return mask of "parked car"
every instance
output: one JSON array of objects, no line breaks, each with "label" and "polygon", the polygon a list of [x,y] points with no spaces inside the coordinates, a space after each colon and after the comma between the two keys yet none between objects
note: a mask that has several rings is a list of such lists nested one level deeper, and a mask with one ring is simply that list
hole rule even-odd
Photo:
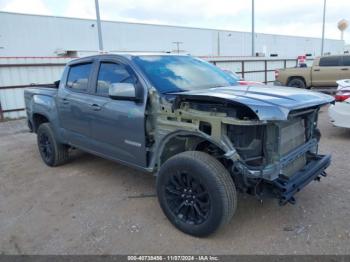
[{"label": "parked car", "polygon": [[315,58],[312,67],[297,67],[293,68],[281,69],[275,71],[275,76],[276,80],[275,85],[281,85],[300,88],[321,87],[332,87],[337,85],[336,81],[340,79],[345,79],[350,78],[350,55],[330,55],[332,56],[327,56]]},{"label": "parked car", "polygon": [[124,54],[120,55],[101,55],[82,58],[69,62],[56,88],[27,88],[24,94],[29,127],[37,134],[37,143],[42,160],[49,166],[59,166],[69,159],[69,148],[76,148],[156,175],[158,200],[163,211],[173,225],[183,232],[196,236],[206,236],[229,222],[237,207],[237,189],[261,199],[268,196],[277,198],[281,205],[295,202],[294,195],[312,181],[324,176],[331,159],[330,155],[321,155],[316,151],[320,134],[317,128],[317,117],[320,107],[333,101],[332,97],[319,93],[291,88],[237,85],[237,80],[213,65],[191,56],[159,54]]},{"label": "parked car", "polygon": [[341,102],[349,98],[350,98],[350,79],[344,79],[346,80],[341,80],[337,81],[338,86],[337,91],[335,96],[335,100]]},{"label": "parked car", "polygon": [[331,121],[334,126],[339,127],[346,128],[350,128],[350,98],[349,98],[342,102],[337,102],[333,105],[330,105],[329,110],[328,110]]},{"label": "parked car", "polygon": [[350,128],[350,80],[346,79],[348,80],[343,80],[337,81],[338,85],[336,96],[335,95],[336,102],[334,105],[330,105],[329,109],[328,110],[331,121],[332,122],[334,126],[346,128]]}]

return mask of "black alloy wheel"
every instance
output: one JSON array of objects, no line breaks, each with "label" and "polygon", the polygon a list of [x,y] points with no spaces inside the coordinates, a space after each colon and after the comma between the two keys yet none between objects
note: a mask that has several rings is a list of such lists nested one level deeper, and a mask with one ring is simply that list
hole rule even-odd
[{"label": "black alloy wheel", "polygon": [[38,127],[37,134],[37,141],[38,147],[42,160],[49,166],[57,166],[63,164],[68,161],[69,155],[68,150],[68,146],[58,142],[53,131],[52,127],[50,123],[43,123]]},{"label": "black alloy wheel", "polygon": [[187,151],[178,154],[170,158],[162,165],[157,177],[157,194],[160,205],[164,213],[172,224],[184,233],[199,237],[203,237],[211,234],[230,221],[235,211],[237,203],[236,190],[232,177],[225,167],[214,157],[206,153],[198,151]]},{"label": "black alloy wheel", "polygon": [[175,175],[171,177],[166,186],[166,195],[167,203],[171,209],[178,218],[185,223],[190,224],[198,225],[204,222],[208,217],[210,209],[210,197],[206,187],[200,183],[200,181],[189,174],[185,171],[178,171]]},{"label": "black alloy wheel", "polygon": [[49,163],[53,156],[53,146],[47,134],[42,132],[38,138],[38,141],[39,149],[44,161]]}]

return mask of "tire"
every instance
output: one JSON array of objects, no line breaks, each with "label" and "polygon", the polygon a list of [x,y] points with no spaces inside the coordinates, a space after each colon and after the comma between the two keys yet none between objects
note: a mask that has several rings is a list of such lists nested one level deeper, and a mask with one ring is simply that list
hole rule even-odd
[{"label": "tire", "polygon": [[174,156],[165,162],[162,166],[157,177],[157,194],[160,205],[164,213],[174,226],[184,233],[199,237],[208,236],[230,221],[235,212],[237,204],[237,195],[234,183],[229,173],[221,163],[213,157],[205,153],[197,151],[187,151]]},{"label": "tire", "polygon": [[37,141],[38,147],[41,157],[45,164],[52,167],[57,166],[64,164],[68,160],[69,156],[68,151],[68,146],[58,143],[55,137],[50,123],[44,123],[39,126],[37,133]]},{"label": "tire", "polygon": [[304,81],[302,80],[304,79],[298,78],[294,78],[292,79],[288,82],[288,86],[291,87],[302,88],[306,88],[306,85]]}]

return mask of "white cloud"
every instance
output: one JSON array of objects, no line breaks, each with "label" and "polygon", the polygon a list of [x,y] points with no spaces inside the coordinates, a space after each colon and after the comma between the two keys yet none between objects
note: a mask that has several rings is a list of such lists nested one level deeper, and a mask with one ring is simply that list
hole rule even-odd
[{"label": "white cloud", "polygon": [[[251,27],[251,0],[245,0],[131,0],[100,0],[101,19],[110,20],[174,25],[213,28],[231,30],[249,31]],[[271,0],[255,0],[256,10],[256,31],[268,33],[320,37],[322,28],[322,20],[323,0],[295,0],[291,1]],[[8,11],[86,18],[95,18],[95,9],[94,0],[0,0],[8,2],[2,10]],[[350,20],[350,0],[333,0],[327,2],[326,38],[340,39],[340,33],[336,26],[338,21],[343,18]],[[345,39],[350,41],[350,29],[345,34]]]},{"label": "white cloud", "polygon": [[47,7],[42,0],[24,0],[26,1],[20,0],[13,0],[8,3],[1,9],[4,11],[10,12],[27,13],[45,15],[50,15],[52,14],[50,10]]},{"label": "white cloud", "polygon": [[96,14],[95,11],[95,1],[91,0],[90,1],[82,0],[70,0],[65,10],[63,15],[66,16],[70,17],[89,18],[94,18]]},{"label": "white cloud", "polygon": [[[233,0],[174,0],[100,0],[101,15],[102,19],[136,22],[202,27],[249,31],[251,27],[251,1]],[[256,0],[256,32],[321,37],[323,0],[296,0],[292,1],[270,0]],[[335,24],[342,18],[346,18],[350,19],[350,15],[346,11],[350,9],[350,1],[346,0],[335,0],[328,1],[327,12],[326,37],[331,38],[339,39],[340,34]],[[73,16],[79,15],[86,18],[95,18],[93,1],[79,0],[69,1],[66,15]],[[344,37],[350,41],[350,36],[347,32]]]}]

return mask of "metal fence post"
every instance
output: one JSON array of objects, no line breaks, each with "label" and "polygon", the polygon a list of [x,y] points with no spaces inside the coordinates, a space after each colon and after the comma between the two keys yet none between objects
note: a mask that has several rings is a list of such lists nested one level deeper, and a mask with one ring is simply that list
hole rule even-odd
[{"label": "metal fence post", "polygon": [[242,60],[241,63],[241,71],[242,77],[244,80],[245,76],[245,71],[244,64],[244,60]]},{"label": "metal fence post", "polygon": [[267,84],[267,60],[264,60],[264,70],[265,80],[265,84]]},{"label": "metal fence post", "polygon": [[1,122],[4,118],[3,109],[2,111],[1,101],[0,104],[0,120]]}]

